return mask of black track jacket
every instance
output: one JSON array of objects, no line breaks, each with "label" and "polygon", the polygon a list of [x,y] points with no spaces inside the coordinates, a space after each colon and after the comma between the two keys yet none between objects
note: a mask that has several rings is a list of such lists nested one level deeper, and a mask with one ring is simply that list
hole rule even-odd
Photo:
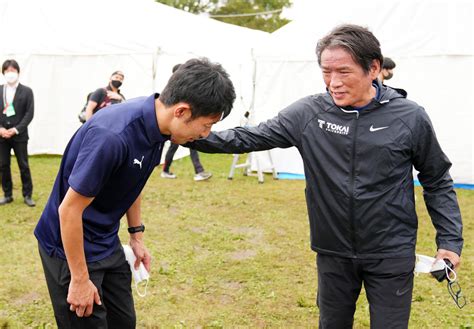
[{"label": "black track jacket", "polygon": [[394,90],[379,84],[380,96],[378,101],[372,100],[367,109],[360,112],[337,107],[328,93],[305,97],[286,108],[275,117],[255,127],[240,127],[210,134],[208,138],[194,142],[190,146],[200,151],[211,153],[240,153],[295,146],[303,157],[306,180],[306,198],[309,216],[312,249],[316,252],[343,257],[373,259],[414,256],[418,224],[414,199],[413,166],[419,173],[418,178],[424,189],[424,199],[436,231],[436,242],[438,247],[461,254],[463,242],[461,216],[449,171],[451,163],[441,149],[428,115],[422,107],[405,98]]}]

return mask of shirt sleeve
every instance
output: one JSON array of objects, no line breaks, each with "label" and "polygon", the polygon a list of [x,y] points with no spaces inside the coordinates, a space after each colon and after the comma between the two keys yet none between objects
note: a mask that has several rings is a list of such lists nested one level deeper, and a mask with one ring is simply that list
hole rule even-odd
[{"label": "shirt sleeve", "polygon": [[105,88],[100,88],[98,89],[92,93],[89,99],[89,101],[93,101],[100,105],[100,103],[104,100],[106,93],[107,92],[103,89]]},{"label": "shirt sleeve", "polygon": [[419,171],[418,178],[423,188],[423,192],[425,203],[433,224],[436,230],[436,241],[438,249],[444,249],[452,251],[460,255],[463,246],[461,214],[453,186],[453,181],[450,175],[449,170],[452,164],[442,150],[435,135],[434,129],[430,120],[424,109],[420,108],[417,114],[417,121],[415,129],[415,140],[413,152],[413,161],[415,169]]},{"label": "shirt sleeve", "polygon": [[120,137],[109,131],[103,128],[95,127],[90,127],[86,133],[81,144],[74,166],[68,180],[69,185],[73,190],[82,195],[88,197],[93,197],[98,195],[102,188],[111,178],[113,174],[123,163],[127,152],[126,147]]},{"label": "shirt sleeve", "polygon": [[17,130],[17,134],[23,133],[31,122],[33,118],[34,114],[34,97],[32,89],[28,88],[29,87],[24,86],[26,95],[26,102],[25,107],[26,107],[23,118],[20,121],[16,126],[15,129]]}]

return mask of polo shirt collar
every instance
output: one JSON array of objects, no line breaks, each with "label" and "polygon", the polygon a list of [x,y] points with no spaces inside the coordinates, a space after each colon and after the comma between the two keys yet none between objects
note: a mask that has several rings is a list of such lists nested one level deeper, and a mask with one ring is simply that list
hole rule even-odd
[{"label": "polo shirt collar", "polygon": [[170,136],[166,135],[162,135],[159,128],[156,116],[155,107],[155,101],[160,95],[156,93],[147,98],[144,103],[142,108],[143,118],[145,128],[146,132],[148,138],[152,144],[156,143],[160,143],[170,139]]}]

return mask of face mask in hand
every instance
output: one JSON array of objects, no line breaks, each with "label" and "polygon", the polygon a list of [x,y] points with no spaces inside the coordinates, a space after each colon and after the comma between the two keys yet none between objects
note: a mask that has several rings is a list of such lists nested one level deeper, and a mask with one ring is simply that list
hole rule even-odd
[{"label": "face mask in hand", "polygon": [[[143,263],[141,262],[137,271],[134,266],[136,259],[136,257],[131,247],[127,245],[123,245],[123,248],[127,262],[129,263],[132,274],[133,279],[135,283],[135,287],[138,295],[141,297],[146,297],[146,291],[149,280],[149,273],[145,268]],[[144,291],[145,292],[141,293],[139,287],[144,285]]]},{"label": "face mask in hand", "polygon": [[451,262],[447,259],[442,260],[427,256],[417,254],[416,256],[417,260],[414,271],[416,274],[421,273],[429,273],[440,282],[447,280],[448,290],[449,293],[458,307],[461,308],[465,306],[466,302],[465,298],[462,294],[461,288],[457,280],[457,275]]},{"label": "face mask in hand", "polygon": [[416,263],[414,272],[417,273],[430,273],[434,271],[444,270],[446,266],[445,262],[442,260],[436,260],[435,258],[423,255],[416,254],[417,261]]},{"label": "face mask in hand", "polygon": [[8,84],[13,84],[17,82],[18,80],[18,76],[19,76],[17,72],[12,72],[11,71],[4,73],[4,75],[5,79]]},{"label": "face mask in hand", "polygon": [[417,273],[430,273],[434,277],[440,282],[446,279],[450,281],[456,281],[456,273],[453,269],[452,264],[447,260],[436,259],[432,257],[416,254],[417,260],[414,272]]},{"label": "face mask in hand", "polygon": [[111,84],[114,88],[119,88],[122,84],[122,82],[118,80],[113,80],[112,79]]}]

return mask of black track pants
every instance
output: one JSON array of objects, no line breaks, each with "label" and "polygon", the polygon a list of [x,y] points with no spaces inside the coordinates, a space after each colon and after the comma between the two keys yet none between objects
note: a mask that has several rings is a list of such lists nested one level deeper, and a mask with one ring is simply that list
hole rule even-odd
[{"label": "black track pants", "polygon": [[320,310],[319,328],[323,329],[334,328],[338,329],[353,328],[353,318],[356,307],[356,303],[363,283],[370,307],[370,318],[371,328],[380,329],[407,328],[409,319],[412,297],[415,257],[384,259],[374,259],[368,260],[344,258],[326,255],[318,254],[317,259],[318,285],[317,304]]}]

